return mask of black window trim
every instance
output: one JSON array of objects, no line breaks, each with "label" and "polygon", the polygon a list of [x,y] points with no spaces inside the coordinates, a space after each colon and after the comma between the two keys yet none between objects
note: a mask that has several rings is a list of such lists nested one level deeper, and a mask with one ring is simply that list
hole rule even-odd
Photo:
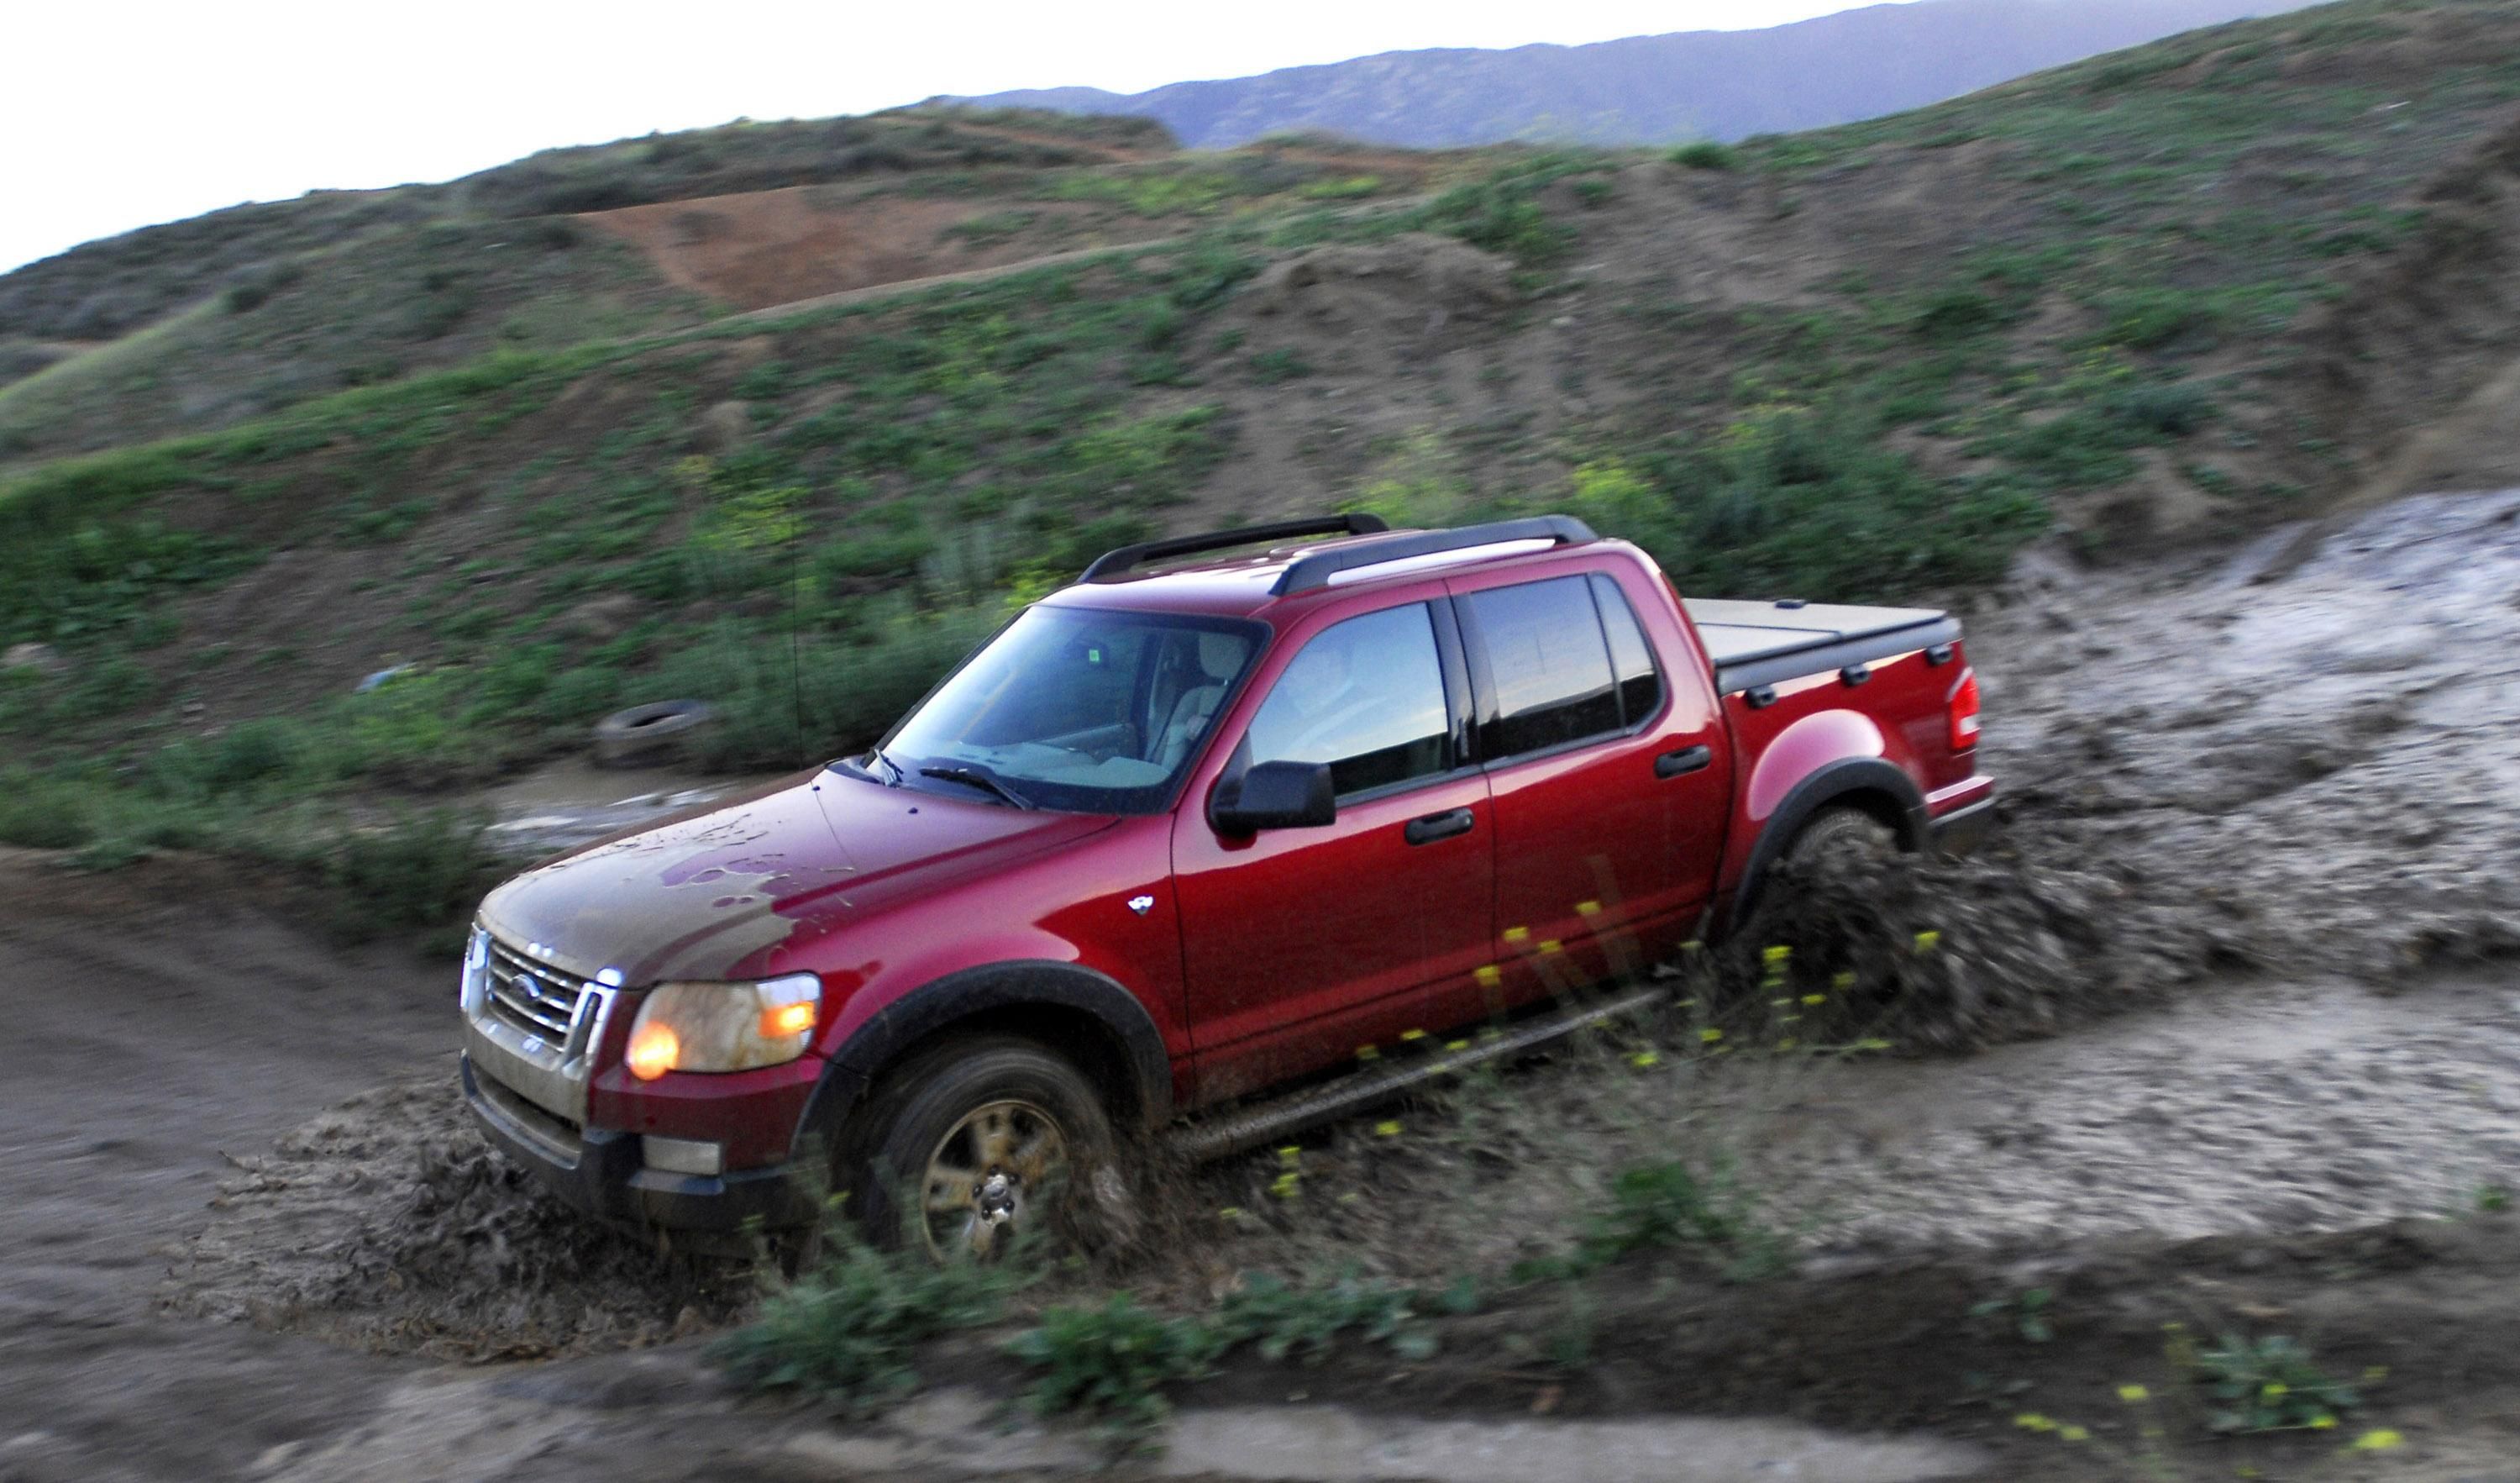
[{"label": "black window trim", "polygon": [[1659,704],[1643,718],[1608,732],[1602,732],[1527,750],[1489,757],[1479,752],[1491,724],[1497,720],[1493,661],[1474,619],[1466,617],[1466,601],[1482,593],[1571,578],[1581,581],[1596,619],[1612,681],[1612,693],[1625,712],[1614,658],[1590,577],[1599,569],[1588,566],[1572,571],[1560,571],[1519,582],[1491,583],[1452,593],[1445,602],[1456,608],[1459,630],[1467,654],[1476,717],[1469,733],[1476,769],[1489,771],[1632,740],[1657,727],[1670,713],[1676,698],[1663,656],[1655,648],[1623,585],[1619,592],[1629,605],[1655,669],[1660,695]]},{"label": "black window trim", "polygon": [[[1433,632],[1445,695],[1449,732],[1446,742],[1455,764],[1443,772],[1418,776],[1334,795],[1339,807],[1375,801],[1482,775],[1485,766],[1474,756],[1471,740],[1476,734],[1466,707],[1472,692],[1462,641],[1448,596],[1435,595],[1344,613],[1304,641],[1306,645],[1343,623],[1413,606],[1424,607]],[[1210,806],[1230,786],[1238,786],[1250,765],[1249,725],[1246,721],[1210,791]],[[1245,685],[1261,666],[1256,659],[1246,670]],[[1258,704],[1265,706],[1269,697],[1263,695]]]}]

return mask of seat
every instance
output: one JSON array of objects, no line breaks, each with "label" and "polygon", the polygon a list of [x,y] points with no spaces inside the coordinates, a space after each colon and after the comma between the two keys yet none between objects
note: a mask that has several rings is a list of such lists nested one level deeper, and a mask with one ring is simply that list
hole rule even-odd
[{"label": "seat", "polygon": [[1148,758],[1169,775],[1179,766],[1219,706],[1246,650],[1247,642],[1232,634],[1198,634],[1196,652],[1200,682],[1186,689],[1174,702],[1157,737],[1157,743]]}]

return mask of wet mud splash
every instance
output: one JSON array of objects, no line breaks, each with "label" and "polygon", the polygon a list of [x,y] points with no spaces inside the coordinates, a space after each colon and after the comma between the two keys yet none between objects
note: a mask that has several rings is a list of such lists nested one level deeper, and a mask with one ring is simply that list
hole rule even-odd
[{"label": "wet mud splash", "polygon": [[245,1160],[212,1202],[212,1221],[183,1247],[160,1301],[173,1311],[308,1332],[369,1348],[463,1359],[530,1358],[653,1343],[721,1325],[741,1311],[757,1289],[742,1266],[674,1260],[600,1228],[546,1194],[482,1140],[451,1082],[430,1076],[367,1093],[334,1107],[281,1140],[270,1155]]}]

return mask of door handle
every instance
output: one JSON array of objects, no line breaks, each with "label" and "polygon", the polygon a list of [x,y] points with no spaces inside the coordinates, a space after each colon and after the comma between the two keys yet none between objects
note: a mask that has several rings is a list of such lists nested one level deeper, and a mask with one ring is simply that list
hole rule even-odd
[{"label": "door handle", "polygon": [[1711,764],[1712,748],[1704,743],[1662,753],[1654,759],[1654,775],[1660,781],[1703,770]]},{"label": "door handle", "polygon": [[1410,845],[1420,845],[1468,832],[1473,827],[1473,812],[1466,807],[1411,820],[1404,828],[1404,837]]}]

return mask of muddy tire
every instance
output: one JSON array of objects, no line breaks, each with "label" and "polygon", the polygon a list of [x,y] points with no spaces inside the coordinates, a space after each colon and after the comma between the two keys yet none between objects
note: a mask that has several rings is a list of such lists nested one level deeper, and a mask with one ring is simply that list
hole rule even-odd
[{"label": "muddy tire", "polygon": [[834,1187],[851,1191],[847,1203],[870,1238],[887,1247],[924,1247],[939,1260],[1001,1255],[1018,1233],[1041,1227],[1073,1231],[1087,1192],[1106,1184],[1113,1140],[1108,1114],[1093,1085],[1073,1063],[1037,1042],[1009,1035],[950,1041],[887,1073],[855,1119],[855,1135],[834,1171]]},{"label": "muddy tire", "polygon": [[1804,826],[1784,851],[1783,858],[1803,867],[1822,867],[1832,864],[1870,864],[1886,859],[1898,851],[1896,833],[1870,814],[1857,807],[1825,807]]}]

